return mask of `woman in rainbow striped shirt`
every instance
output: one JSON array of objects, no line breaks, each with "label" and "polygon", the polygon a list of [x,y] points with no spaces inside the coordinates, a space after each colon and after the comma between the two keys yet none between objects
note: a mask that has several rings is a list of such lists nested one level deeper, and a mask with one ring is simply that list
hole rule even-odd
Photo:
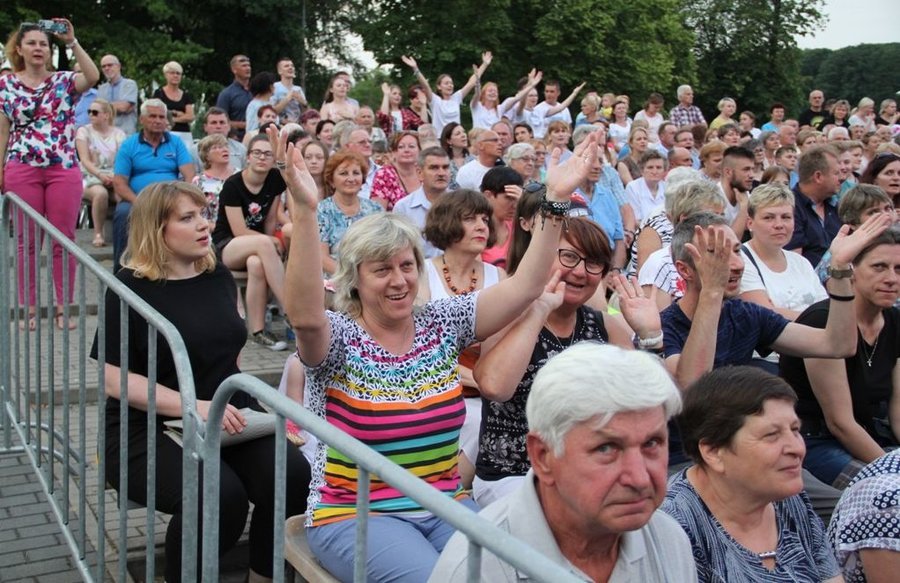
[{"label": "woman in rainbow striped shirt", "polygon": [[[334,281],[337,312],[323,310],[324,292],[319,274],[321,252],[316,224],[317,189],[298,151],[281,141],[277,156],[294,203],[294,229],[286,277],[286,310],[296,332],[299,356],[306,367],[308,408],[446,494],[475,510],[475,506],[461,488],[457,464],[460,429],[466,415],[457,368],[459,352],[474,341],[484,339],[511,323],[547,288],[558,289],[558,274],[547,283],[571,194],[597,158],[597,143],[586,139],[567,163],[551,165],[536,232],[515,276],[483,290],[433,301],[414,310],[414,303],[424,263],[418,230],[404,218],[383,212],[354,223],[345,236]],[[389,485],[372,476],[367,569],[368,580],[426,581],[453,528]],[[358,477],[356,466],[328,444],[320,443],[314,459],[307,516],[308,538],[313,553],[334,576],[345,581],[352,580]]]}]

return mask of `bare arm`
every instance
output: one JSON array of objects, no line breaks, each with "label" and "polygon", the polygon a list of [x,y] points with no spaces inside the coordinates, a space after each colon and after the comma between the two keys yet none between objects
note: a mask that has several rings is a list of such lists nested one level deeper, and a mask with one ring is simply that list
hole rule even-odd
[{"label": "bare arm", "polygon": [[855,458],[868,463],[884,454],[884,451],[854,419],[850,388],[848,382],[845,363],[837,359],[806,359],[804,364],[814,395],[822,410],[828,429],[847,451]]},{"label": "bare arm", "polygon": [[123,201],[132,203],[136,200],[137,195],[130,187],[127,176],[116,174],[113,178],[113,182],[114,190],[119,199]]},{"label": "bare arm", "polygon": [[297,336],[298,351],[303,362],[312,365],[320,364],[326,356],[331,340],[330,326],[324,310],[325,293],[321,278],[322,254],[319,238],[316,211],[318,203],[318,191],[314,179],[308,170],[299,149],[294,148],[293,144],[286,144],[286,136],[279,138],[278,132],[273,126],[266,129],[273,144],[277,144],[276,160],[284,160],[287,166],[282,172],[293,202],[293,231],[285,278],[285,310]]},{"label": "bare arm", "polygon": [[476,88],[480,85],[480,80],[487,68],[492,63],[492,52],[488,51],[482,53],[482,63],[478,66],[473,66],[473,75],[469,78],[467,82],[460,90],[461,96],[464,98],[472,89],[476,89],[475,96],[473,99],[477,99],[479,91]]},{"label": "bare arm", "polygon": [[624,186],[626,186],[633,181],[633,177],[625,164],[619,161],[616,166],[617,171],[622,181]]},{"label": "bare arm", "polygon": [[792,321],[794,321],[800,315],[801,311],[792,310],[775,306],[772,302],[766,290],[758,289],[741,293],[740,297],[742,300],[760,305],[779,314]]},{"label": "bare arm", "polygon": [[385,82],[381,84],[382,95],[382,99],[379,111],[386,115],[391,115],[390,102],[390,85]]},{"label": "bare arm", "polygon": [[693,259],[697,275],[700,279],[701,289],[691,322],[690,331],[681,353],[666,358],[666,366],[681,389],[685,390],[689,385],[706,372],[712,369],[716,350],[716,342],[718,327],[724,296],[724,292],[730,272],[728,264],[730,254],[734,252],[726,243],[722,228],[709,227],[705,230],[697,226],[696,231],[697,246],[690,242],[686,246]]},{"label": "bare arm", "polygon": [[321,253],[321,268],[322,272],[333,275],[335,273],[337,266],[337,262],[330,256],[330,247],[327,243],[319,242]]},{"label": "bare arm", "polygon": [[889,404],[889,419],[892,430],[896,439],[900,442],[900,366],[895,364],[892,376],[892,392]]},{"label": "bare arm", "polygon": [[504,402],[512,397],[527,368],[539,334],[549,314],[562,303],[565,292],[565,284],[559,282],[559,272],[552,277],[540,298],[531,304],[529,308],[507,329],[494,335],[482,345],[482,353],[473,372],[475,380],[483,397],[493,401]]},{"label": "bare arm", "polygon": [[84,168],[89,172],[98,178],[101,178],[101,173],[99,168],[96,164],[91,154],[87,140],[81,139],[76,139],[76,149],[78,154],[79,160]]},{"label": "bare arm", "polygon": [[545,117],[549,117],[558,113],[568,108],[580,92],[584,87],[586,83],[583,82],[575,88],[572,92],[564,101],[557,103],[557,105],[550,108],[546,111]]},{"label": "bare arm", "polygon": [[427,79],[418,67],[416,60],[412,57],[408,56],[402,56],[401,59],[406,65],[413,69],[413,72],[419,82],[425,93],[429,104],[432,100],[433,92]]},{"label": "bare arm", "polygon": [[[480,292],[476,312],[476,338],[483,339],[495,333],[525,311],[529,304],[540,295],[546,284],[556,253],[563,221],[556,217],[538,217],[533,232],[533,237],[515,274],[509,278]],[[596,134],[592,134],[589,139],[579,144],[574,153],[564,164],[559,164],[560,150],[556,149],[552,152],[550,168],[547,174],[547,201],[568,202],[570,193],[586,179],[591,164],[596,163],[598,152]]]},{"label": "bare arm", "polygon": [[196,174],[195,168],[192,162],[179,166],[179,173],[181,174],[183,181],[187,182],[191,182],[194,178]]},{"label": "bare arm", "polygon": [[[75,88],[78,93],[82,93],[97,83],[99,79],[100,74],[96,65],[80,44],[75,44],[71,49],[76,61],[81,69],[81,72],[76,74],[75,79]],[[76,40],[72,23],[69,20],[61,18],[54,18],[54,22],[64,22],[67,27],[67,32],[55,35],[60,41],[64,42],[67,46]]]},{"label": "bare arm", "polygon": [[[127,375],[127,393],[129,406],[146,412],[149,407],[149,393],[148,378],[129,371]],[[163,385],[157,383],[155,387],[156,393],[156,411],[159,416],[182,418],[181,398],[179,392]],[[121,400],[121,368],[111,364],[105,364],[105,392],[107,396]],[[229,404],[226,408],[226,412],[223,418],[223,429],[232,434],[240,432],[246,424],[244,418],[237,408]],[[211,401],[197,401],[197,407],[202,419],[206,420]]]},{"label": "bare arm", "polygon": [[[857,350],[857,334],[847,334],[846,331],[856,329],[856,317],[853,302],[831,300],[828,317],[825,329],[813,328],[790,322],[776,340],[773,346],[778,352],[802,357],[841,358],[852,356]],[[839,269],[846,268],[864,247],[873,239],[891,225],[894,216],[881,213],[871,217],[849,236],[849,225],[843,226],[831,244],[831,265]],[[826,283],[829,293],[838,296],[853,296],[853,288],[850,278],[840,279],[831,278]]]},{"label": "bare arm", "polygon": [[887,549],[876,549],[860,549],[860,556],[868,583],[892,583],[896,581],[895,577],[900,570],[900,552],[894,551]]},{"label": "bare arm", "polygon": [[193,104],[186,104],[184,112],[173,112],[173,121],[177,123],[191,123],[194,119],[194,108]]}]

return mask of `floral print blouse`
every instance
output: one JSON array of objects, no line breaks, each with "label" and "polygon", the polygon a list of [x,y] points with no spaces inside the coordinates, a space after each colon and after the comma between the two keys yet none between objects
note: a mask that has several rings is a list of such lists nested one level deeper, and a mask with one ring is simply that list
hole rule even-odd
[{"label": "floral print blouse", "polygon": [[61,165],[65,168],[76,166],[75,131],[75,116],[74,107],[78,93],[75,83],[76,74],[72,72],[57,72],[50,75],[42,84],[35,88],[28,87],[14,74],[0,77],[0,112],[10,120],[10,136],[7,149],[7,160],[38,167]]}]

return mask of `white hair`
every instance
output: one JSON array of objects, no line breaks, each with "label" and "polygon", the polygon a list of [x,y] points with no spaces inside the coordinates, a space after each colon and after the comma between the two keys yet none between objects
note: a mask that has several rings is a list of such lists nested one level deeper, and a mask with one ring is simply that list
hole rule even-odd
[{"label": "white hair", "polygon": [[505,156],[503,157],[505,162],[508,164],[512,161],[523,157],[527,155],[531,155],[534,156],[535,152],[534,147],[527,143],[515,143],[510,146]]},{"label": "white hair", "polygon": [[143,116],[147,115],[149,108],[159,108],[163,110],[163,114],[167,116],[168,109],[165,103],[161,100],[157,98],[151,98],[142,102],[140,108],[140,115]]},{"label": "white hair", "polygon": [[839,136],[843,136],[849,139],[849,133],[847,128],[836,126],[830,129],[828,133],[827,140],[835,140]]},{"label": "white hair", "polygon": [[596,428],[604,427],[617,413],[643,410],[663,406],[667,421],[681,410],[681,397],[678,389],[658,358],[642,351],[625,350],[615,346],[593,342],[581,342],[552,357],[537,374],[532,384],[526,407],[526,415],[529,428],[538,435],[557,457],[563,454],[565,437],[576,424],[597,418]]},{"label": "white hair", "polygon": [[685,93],[692,90],[691,86],[686,84],[682,85],[680,85],[677,89],[676,94],[678,99],[680,100],[684,94]]}]

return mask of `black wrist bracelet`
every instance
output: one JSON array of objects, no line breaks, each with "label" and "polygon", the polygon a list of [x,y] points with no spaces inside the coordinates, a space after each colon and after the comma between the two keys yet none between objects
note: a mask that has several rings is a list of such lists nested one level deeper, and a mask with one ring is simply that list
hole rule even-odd
[{"label": "black wrist bracelet", "polygon": [[564,217],[568,215],[568,212],[571,206],[571,202],[569,201],[562,202],[549,200],[545,193],[541,203],[541,213],[546,215]]},{"label": "black wrist bracelet", "polygon": [[855,299],[855,295],[838,295],[828,292],[828,296],[831,300],[843,302],[850,302]]}]

